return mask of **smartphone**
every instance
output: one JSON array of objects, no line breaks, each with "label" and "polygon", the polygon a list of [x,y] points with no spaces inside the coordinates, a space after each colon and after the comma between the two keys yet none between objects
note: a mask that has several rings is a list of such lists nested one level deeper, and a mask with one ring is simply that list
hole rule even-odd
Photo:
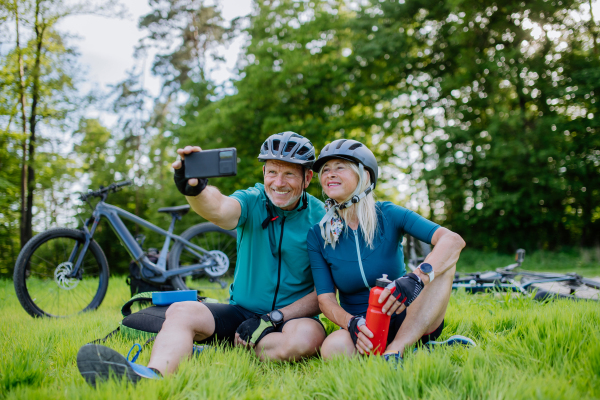
[{"label": "smartphone", "polygon": [[185,156],[185,179],[196,178],[206,178],[226,176],[235,176],[237,173],[237,153],[236,148],[221,148],[223,149],[204,150],[199,152],[195,152]]}]

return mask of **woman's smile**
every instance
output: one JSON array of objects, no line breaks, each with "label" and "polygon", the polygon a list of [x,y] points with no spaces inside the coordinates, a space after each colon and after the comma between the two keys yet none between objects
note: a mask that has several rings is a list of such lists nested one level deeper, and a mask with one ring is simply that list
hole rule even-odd
[{"label": "woman's smile", "polygon": [[339,159],[333,159],[324,164],[321,170],[320,181],[324,191],[327,196],[339,202],[345,202],[352,194],[355,191],[358,184],[358,176],[350,167],[347,161]]}]

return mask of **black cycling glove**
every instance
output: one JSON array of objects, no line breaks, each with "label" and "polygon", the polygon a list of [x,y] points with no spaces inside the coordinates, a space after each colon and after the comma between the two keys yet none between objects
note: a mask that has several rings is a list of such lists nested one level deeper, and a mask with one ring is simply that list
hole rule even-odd
[{"label": "black cycling glove", "polygon": [[182,167],[174,170],[174,178],[175,184],[177,188],[183,195],[188,196],[197,196],[205,189],[208,184],[208,178],[198,178],[198,185],[194,186],[189,185],[188,180],[185,176],[185,165],[184,160],[181,160]]},{"label": "black cycling glove", "polygon": [[418,276],[413,273],[410,273],[401,277],[392,282],[386,287],[396,299],[402,303],[407,307],[418,297],[424,287],[422,280]]},{"label": "black cycling glove", "polygon": [[255,316],[245,321],[238,327],[236,331],[240,336],[241,339],[248,343],[257,344],[262,338],[276,329],[268,314],[260,316]]},{"label": "black cycling glove", "polygon": [[364,317],[358,316],[353,316],[350,320],[347,327],[353,342],[355,346],[356,346],[358,338],[358,334],[361,332],[359,328],[360,326],[365,325],[366,325],[366,321]]}]

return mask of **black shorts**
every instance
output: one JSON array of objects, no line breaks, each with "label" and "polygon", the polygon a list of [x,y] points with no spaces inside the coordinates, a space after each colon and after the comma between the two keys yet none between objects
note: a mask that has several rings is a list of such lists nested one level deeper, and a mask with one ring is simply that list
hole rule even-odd
[{"label": "black shorts", "polygon": [[[402,313],[398,314],[393,314],[391,318],[387,342],[388,344],[392,342],[406,317],[406,308]],[[417,344],[422,344],[426,343],[431,340],[436,340],[441,334],[443,330],[444,326],[444,319],[439,326],[434,331],[427,333],[420,338]]]},{"label": "black shorts", "polygon": [[[243,308],[239,305],[235,305],[216,303],[203,303],[211,312],[215,321],[215,332],[208,338],[199,342],[200,344],[221,343],[225,343],[233,345],[237,328],[246,320],[259,315]],[[292,318],[277,326],[274,332],[281,332],[286,323],[295,319],[301,318]],[[320,321],[315,318],[308,318],[316,321],[325,329]]]}]

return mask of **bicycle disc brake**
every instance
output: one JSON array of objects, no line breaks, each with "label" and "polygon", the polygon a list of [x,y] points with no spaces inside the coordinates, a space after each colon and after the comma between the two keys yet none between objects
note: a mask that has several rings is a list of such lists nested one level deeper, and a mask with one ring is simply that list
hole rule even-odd
[{"label": "bicycle disc brake", "polygon": [[212,266],[205,268],[205,272],[212,277],[219,277],[225,274],[229,267],[229,260],[226,254],[221,251],[217,250],[213,250],[209,252],[212,258]]},{"label": "bicycle disc brake", "polygon": [[73,266],[71,262],[64,262],[59,264],[54,273],[54,277],[55,281],[59,287],[65,290],[70,290],[76,287],[79,283],[79,279],[69,277],[72,271],[72,266]]}]

